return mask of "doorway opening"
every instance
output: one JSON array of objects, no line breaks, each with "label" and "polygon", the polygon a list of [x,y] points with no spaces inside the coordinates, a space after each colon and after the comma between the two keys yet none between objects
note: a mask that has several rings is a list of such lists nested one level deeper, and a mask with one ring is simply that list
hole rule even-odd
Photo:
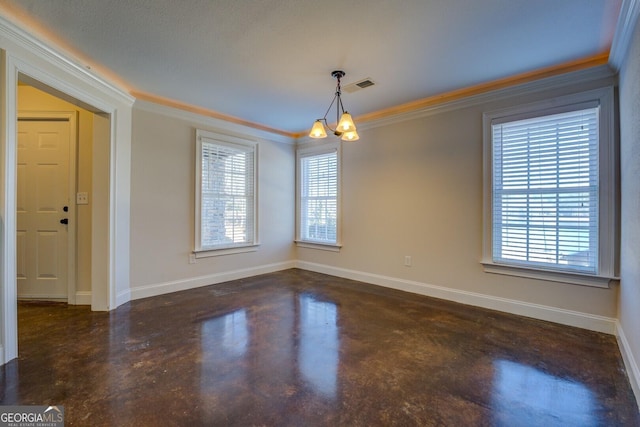
[{"label": "doorway opening", "polygon": [[[129,215],[127,210],[130,178],[128,172],[130,146],[128,133],[133,99],[123,92],[107,84],[100,84],[77,69],[60,66],[67,63],[54,60],[46,62],[51,53],[34,46],[34,54],[46,59],[44,63],[32,64],[0,49],[0,59],[4,64],[0,73],[3,86],[0,108],[2,114],[0,140],[0,180],[2,184],[0,188],[0,231],[2,259],[0,270],[2,278],[0,282],[0,364],[4,364],[18,356],[17,302],[17,195],[17,142],[19,107],[19,85],[31,86],[54,97],[86,110],[93,118],[90,201],[91,205],[90,254],[89,291],[83,295],[78,293],[80,285],[76,287],[75,297],[90,302],[92,310],[105,311],[118,306],[118,297],[122,303],[127,300],[128,274],[129,270],[128,255]],[[122,290],[117,294],[118,283]],[[121,144],[121,150],[115,150]],[[44,107],[37,107],[41,112]]]},{"label": "doorway opening", "polygon": [[81,305],[92,305],[92,229],[93,191],[94,113],[73,100],[62,99],[42,84],[37,85],[25,83],[22,75],[18,85],[17,101],[18,111],[17,138],[17,233],[16,237],[17,289],[17,299],[57,301]]}]

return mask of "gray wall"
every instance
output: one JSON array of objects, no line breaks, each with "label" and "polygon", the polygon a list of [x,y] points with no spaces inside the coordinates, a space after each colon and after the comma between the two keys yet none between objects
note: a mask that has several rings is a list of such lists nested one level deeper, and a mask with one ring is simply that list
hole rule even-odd
[{"label": "gray wall", "polygon": [[131,295],[133,299],[213,283],[219,281],[293,266],[294,254],[293,246],[295,155],[294,145],[259,139],[258,180],[258,207],[260,247],[255,252],[198,259],[196,264],[189,264],[189,254],[194,250],[195,140],[196,128],[224,133],[231,133],[213,126],[206,117],[180,113],[167,108],[137,102],[133,109],[131,211]]},{"label": "gray wall", "polygon": [[[484,273],[481,263],[483,228],[483,141],[482,116],[484,112],[613,84],[615,78],[605,78],[587,83],[568,85],[527,95],[508,98],[489,98],[482,103],[462,108],[445,110],[423,117],[360,131],[360,141],[343,144],[342,179],[343,247],[339,253],[298,247],[298,258],[301,263],[314,269],[402,288],[455,299],[520,313],[538,315],[541,305],[548,320],[560,320],[571,311],[583,314],[579,326],[591,327],[583,323],[605,318],[607,332],[614,333],[617,311],[617,284],[607,289]],[[403,265],[405,255],[411,256],[413,265],[409,268]]]},{"label": "gray wall", "polygon": [[640,359],[640,169],[640,26],[637,22],[628,53],[620,71],[621,161],[621,280],[620,294],[619,321],[627,341],[631,361],[632,369],[630,375],[635,376],[635,390],[637,399],[640,403],[640,373],[638,366]]},{"label": "gray wall", "polygon": [[[339,275],[357,277],[361,272],[367,282],[380,276],[396,282],[424,285],[444,291],[443,297],[472,296],[470,303],[477,304],[480,297],[488,306],[539,317],[539,307],[544,307],[544,318],[565,322],[567,313],[578,313],[585,321],[605,319],[607,332],[613,333],[617,311],[617,284],[607,289],[484,273],[480,262],[482,254],[483,180],[482,113],[488,111],[613,84],[615,78],[603,79],[536,92],[525,96],[495,98],[469,107],[446,110],[415,119],[362,130],[360,141],[342,145],[342,235],[343,248],[337,252],[294,247],[294,147],[287,144],[261,140],[259,147],[259,223],[261,246],[257,252],[201,259],[195,264],[188,264],[188,257],[193,248],[195,144],[195,128],[216,130],[204,117],[174,113],[170,109],[137,102],[133,110],[131,212],[131,298],[138,298],[212,283],[231,277],[226,273],[243,272],[247,274],[295,265]],[[410,268],[403,265],[406,254],[412,257],[413,264]],[[501,306],[505,300],[520,304],[517,308]]]}]

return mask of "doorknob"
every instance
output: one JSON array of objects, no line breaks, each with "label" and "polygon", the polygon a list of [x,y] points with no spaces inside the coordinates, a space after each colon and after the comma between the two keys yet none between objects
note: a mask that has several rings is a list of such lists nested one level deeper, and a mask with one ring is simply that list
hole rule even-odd
[{"label": "doorknob", "polygon": [[60,220],[61,225],[62,224],[66,224],[64,225],[68,224],[68,218],[64,218]]}]

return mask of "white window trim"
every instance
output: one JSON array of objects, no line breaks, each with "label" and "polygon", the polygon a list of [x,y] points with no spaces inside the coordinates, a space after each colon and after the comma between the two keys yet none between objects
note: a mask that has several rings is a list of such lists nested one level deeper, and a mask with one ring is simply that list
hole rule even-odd
[{"label": "white window trim", "polygon": [[[197,259],[201,258],[243,253],[256,251],[260,245],[258,229],[258,198],[259,196],[258,181],[259,146],[257,142],[253,140],[204,130],[196,129],[195,207],[195,231],[194,248],[193,253]],[[253,150],[254,156],[254,169],[253,173],[254,185],[254,201],[253,210],[254,212],[253,237],[250,242],[235,245],[223,246],[217,248],[207,247],[202,247],[201,242],[201,216],[202,168],[202,143],[206,141],[216,144],[231,146],[239,146],[243,148]]]},{"label": "white window trim", "polygon": [[228,255],[238,254],[242,253],[255,252],[258,250],[259,244],[255,244],[253,245],[241,246],[230,248],[213,249],[199,250],[198,251],[194,250],[193,253],[196,259]]},{"label": "white window trim", "polygon": [[342,246],[341,244],[327,244],[323,243],[311,242],[303,240],[296,239],[295,242],[298,247],[313,249],[329,251],[334,252],[339,252]]},{"label": "white window trim", "polygon": [[[483,113],[483,120],[483,232],[483,254],[481,263],[485,272],[550,281],[607,288],[612,280],[620,280],[616,277],[617,259],[617,198],[616,187],[617,167],[616,154],[614,93],[613,86],[593,90],[524,105]],[[599,247],[598,272],[594,275],[560,271],[553,269],[547,269],[514,266],[493,262],[492,245],[492,175],[492,121],[497,120],[515,120],[558,113],[580,108],[580,104],[595,103],[600,106],[599,117],[599,177],[600,181],[599,194]]]},{"label": "white window trim", "polygon": [[[339,141],[318,144],[312,143],[297,149],[296,154],[296,235],[295,244],[299,247],[329,251],[339,252],[342,246],[341,231],[341,186],[341,145]],[[336,243],[334,244],[303,240],[301,237],[301,217],[300,219],[301,207],[300,195],[301,189],[301,175],[302,171],[300,165],[301,158],[314,155],[328,154],[327,153],[335,152],[337,161],[337,207],[336,230]]]}]

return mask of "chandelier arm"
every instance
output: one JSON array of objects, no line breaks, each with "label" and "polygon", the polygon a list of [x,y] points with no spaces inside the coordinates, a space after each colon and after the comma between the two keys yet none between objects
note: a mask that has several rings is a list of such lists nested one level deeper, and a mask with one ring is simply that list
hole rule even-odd
[{"label": "chandelier arm", "polygon": [[338,97],[337,93],[332,100],[328,108],[323,117],[326,123],[326,118],[328,114],[331,109],[331,108],[334,104],[337,97]]},{"label": "chandelier arm", "polygon": [[327,119],[327,115],[328,115],[337,98],[341,104],[340,98],[337,93],[336,93],[322,119],[321,119],[329,130],[335,134],[336,130],[331,128],[328,123]]}]

